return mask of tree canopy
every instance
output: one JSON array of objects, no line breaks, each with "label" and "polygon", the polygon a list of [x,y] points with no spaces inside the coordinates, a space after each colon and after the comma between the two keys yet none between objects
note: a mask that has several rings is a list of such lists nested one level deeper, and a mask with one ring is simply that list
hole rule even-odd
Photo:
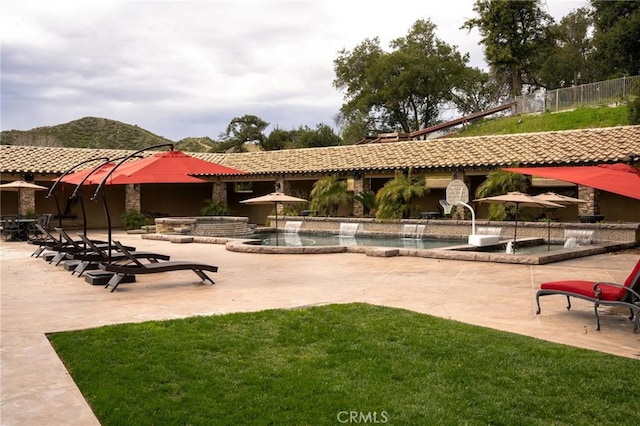
[{"label": "tree canopy", "polygon": [[579,8],[564,16],[558,25],[554,25],[551,30],[555,38],[555,47],[544,62],[540,70],[539,80],[543,86],[549,89],[554,89],[572,85],[577,85],[594,81],[594,68],[592,64],[593,44],[590,33],[593,27],[593,20],[591,12],[588,8]]},{"label": "tree canopy", "polygon": [[614,1],[590,0],[593,8],[594,28],[594,40],[595,52],[594,59],[598,68],[598,77],[602,79],[613,78],[628,75],[640,75],[640,1]]},{"label": "tree canopy", "polygon": [[336,146],[342,144],[342,140],[329,125],[322,124],[317,124],[316,129],[312,129],[307,126],[301,126],[297,129],[293,130],[285,130],[278,128],[274,129],[260,146],[265,150],[274,150],[317,147]]},{"label": "tree canopy", "polygon": [[543,61],[554,46],[554,36],[549,32],[554,19],[540,8],[541,0],[525,1],[476,0],[473,9],[477,13],[477,17],[467,20],[462,27],[470,30],[477,27],[481,36],[485,51],[485,58],[496,78],[509,86],[511,95],[516,96],[521,95],[524,85],[538,86],[537,75]]},{"label": "tree canopy", "polygon": [[358,123],[367,123],[374,127],[374,131],[398,131],[409,132],[437,123],[439,108],[443,103],[453,100],[452,88],[459,86],[468,61],[468,55],[459,54],[456,46],[451,46],[435,36],[436,27],[430,20],[419,20],[414,23],[406,36],[393,40],[390,44],[392,51],[386,52],[382,49],[378,38],[365,40],[350,51],[345,49],[340,51],[338,58],[334,60],[334,69],[336,76],[333,85],[345,93],[345,102],[340,110],[343,120],[348,123],[354,116]]}]

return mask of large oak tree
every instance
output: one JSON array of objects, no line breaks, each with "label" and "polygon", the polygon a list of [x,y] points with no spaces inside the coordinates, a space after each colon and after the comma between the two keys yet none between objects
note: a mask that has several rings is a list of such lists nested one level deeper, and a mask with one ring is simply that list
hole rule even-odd
[{"label": "large oak tree", "polygon": [[595,52],[594,59],[598,67],[600,79],[614,78],[626,75],[640,75],[640,1],[613,1],[591,0],[595,27],[594,36]]},{"label": "large oak tree", "polygon": [[523,1],[489,0],[476,0],[473,10],[477,13],[478,17],[467,20],[462,27],[468,29],[478,28],[481,36],[486,60],[496,78],[509,86],[511,95],[517,96],[522,94],[523,87],[527,85],[533,88],[539,86],[538,75],[539,70],[545,58],[554,47],[554,38],[550,32],[554,19],[540,8],[541,0]]},{"label": "large oak tree", "polygon": [[348,124],[352,119],[360,123],[367,123],[372,127],[371,131],[401,131],[407,133],[436,123],[439,115],[439,107],[448,101],[453,101],[453,89],[460,85],[469,57],[459,53],[456,46],[449,45],[435,36],[436,27],[430,20],[418,20],[413,25],[406,36],[390,42],[391,52],[382,49],[378,38],[365,40],[350,51],[343,49],[334,61],[335,78],[333,86],[344,91],[345,102],[341,108],[342,122]]}]

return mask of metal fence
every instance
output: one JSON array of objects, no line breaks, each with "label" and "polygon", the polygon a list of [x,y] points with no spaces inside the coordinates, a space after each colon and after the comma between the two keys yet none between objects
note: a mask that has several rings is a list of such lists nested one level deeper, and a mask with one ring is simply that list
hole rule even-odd
[{"label": "metal fence", "polygon": [[610,80],[554,90],[537,92],[529,95],[520,96],[516,97],[516,114],[522,114],[546,111],[555,112],[589,106],[616,104],[627,100],[628,96],[632,93],[632,88],[640,86],[640,76],[631,76]]}]

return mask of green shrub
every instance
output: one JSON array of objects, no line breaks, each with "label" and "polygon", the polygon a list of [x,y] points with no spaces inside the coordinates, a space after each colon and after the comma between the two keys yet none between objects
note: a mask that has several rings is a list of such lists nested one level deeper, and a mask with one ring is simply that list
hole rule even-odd
[{"label": "green shrub", "polygon": [[640,124],[640,94],[635,96],[635,98],[628,103],[628,120],[630,125]]},{"label": "green shrub", "polygon": [[214,216],[229,215],[230,211],[229,207],[226,202],[212,199],[205,200],[205,206],[200,211],[201,216]]},{"label": "green shrub", "polygon": [[122,225],[123,229],[127,230],[138,229],[144,226],[149,224],[150,218],[148,215],[132,209],[124,213],[121,217]]}]

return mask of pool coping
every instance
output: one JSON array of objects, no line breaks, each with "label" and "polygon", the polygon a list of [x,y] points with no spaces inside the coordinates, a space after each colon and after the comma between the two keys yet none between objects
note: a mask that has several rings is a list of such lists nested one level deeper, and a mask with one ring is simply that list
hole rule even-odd
[{"label": "pool coping", "polygon": [[[142,234],[141,238],[166,241],[174,243],[191,243],[224,244],[227,251],[246,253],[271,254],[319,254],[342,253],[356,253],[379,257],[406,256],[454,260],[535,265],[540,265],[627,249],[635,247],[636,243],[605,242],[589,245],[531,254],[511,254],[495,252],[475,251],[475,247],[465,244],[454,246],[427,249],[340,245],[314,246],[261,246],[259,240],[246,238],[210,237],[158,234]],[[518,239],[519,244],[531,239]]]}]

